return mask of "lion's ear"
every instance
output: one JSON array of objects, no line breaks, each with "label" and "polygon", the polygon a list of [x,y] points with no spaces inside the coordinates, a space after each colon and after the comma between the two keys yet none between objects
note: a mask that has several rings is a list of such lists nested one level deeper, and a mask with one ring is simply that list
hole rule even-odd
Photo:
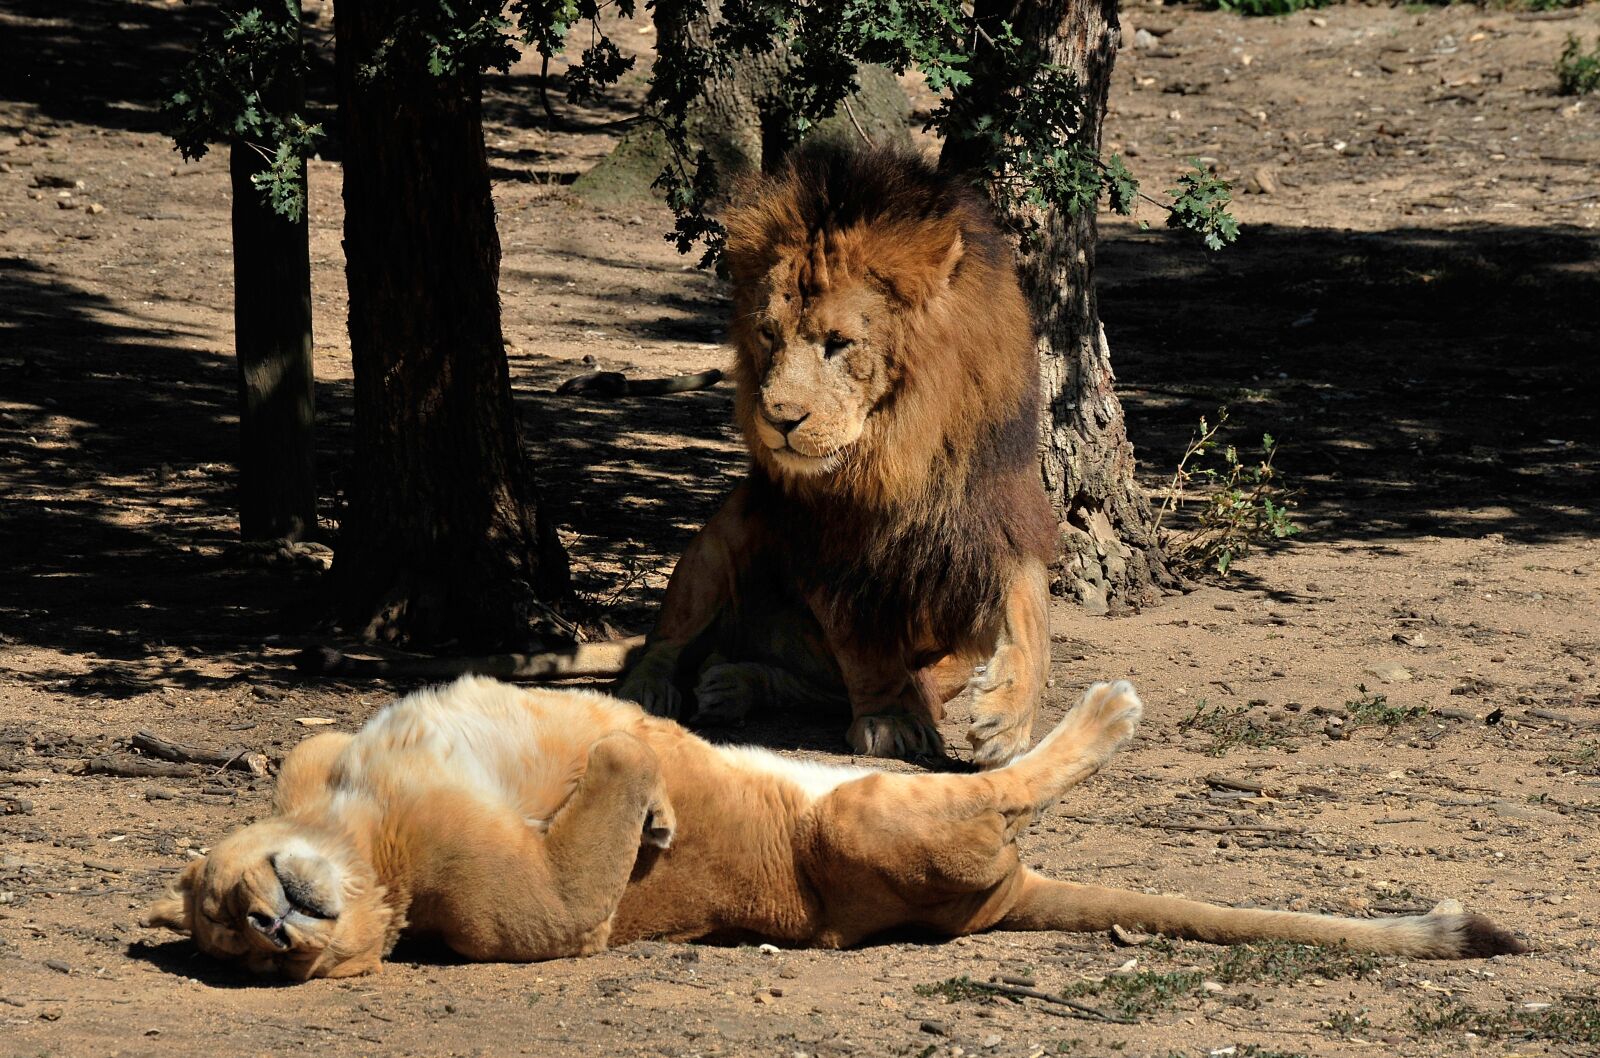
[{"label": "lion's ear", "polygon": [[173,887],[167,894],[152,905],[142,920],[143,925],[153,928],[166,928],[185,935],[191,934],[193,930],[193,911],[196,892],[206,859],[202,857],[192,861],[184,870]]},{"label": "lion's ear", "polygon": [[959,228],[955,223],[936,223],[885,231],[867,251],[868,272],[880,282],[896,300],[911,308],[924,308],[948,290],[967,249]]}]

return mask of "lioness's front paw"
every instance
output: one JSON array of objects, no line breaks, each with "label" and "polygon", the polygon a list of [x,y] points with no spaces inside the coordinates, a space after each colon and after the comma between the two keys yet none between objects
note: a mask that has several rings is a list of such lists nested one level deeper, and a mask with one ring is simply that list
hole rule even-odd
[{"label": "lioness's front paw", "polygon": [[907,759],[944,756],[943,740],[936,728],[927,720],[902,713],[863,714],[854,720],[847,732],[847,741],[854,752],[863,755]]},{"label": "lioness's front paw", "polygon": [[734,725],[743,723],[757,697],[766,692],[767,682],[762,666],[750,663],[724,663],[709,666],[703,671],[695,688],[696,710],[692,719],[698,724],[717,725]]}]

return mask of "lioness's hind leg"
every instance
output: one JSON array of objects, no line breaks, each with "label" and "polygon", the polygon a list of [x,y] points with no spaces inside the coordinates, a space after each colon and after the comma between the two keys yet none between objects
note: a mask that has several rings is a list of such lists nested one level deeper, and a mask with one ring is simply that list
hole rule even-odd
[{"label": "lioness's hind leg", "polygon": [[1017,773],[1027,785],[1035,805],[1041,810],[1057,802],[1070,789],[1093,775],[1133,737],[1142,716],[1142,703],[1131,684],[1126,681],[1096,683],[1087,688],[1079,701],[1040,743],[1005,771]]}]

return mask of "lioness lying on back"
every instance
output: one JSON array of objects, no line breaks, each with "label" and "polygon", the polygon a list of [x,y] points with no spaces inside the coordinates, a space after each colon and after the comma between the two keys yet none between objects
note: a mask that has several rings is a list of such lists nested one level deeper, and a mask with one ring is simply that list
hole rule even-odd
[{"label": "lioness lying on back", "polygon": [[301,980],[375,972],[402,930],[436,936],[468,959],[521,961],[585,954],[637,939],[759,938],[791,946],[842,947],[896,927],[921,927],[950,937],[990,929],[1090,931],[1123,926],[1221,943],[1276,938],[1421,957],[1470,957],[1525,950],[1519,941],[1485,919],[1441,909],[1425,916],[1371,920],[1225,908],[1176,898],[1049,880],[1021,865],[1015,839],[1036,815],[1100,768],[1133,734],[1142,706],[1129,684],[1095,685],[1040,744],[1007,767],[981,774],[893,774],[795,761],[759,749],[716,747],[630,704],[594,692],[521,689],[478,677],[411,695],[381,711],[356,735],[323,733],[299,745],[285,761],[269,818],[236,831],[183,871],[175,891],[153,908],[148,921],[192,934],[203,951]]}]

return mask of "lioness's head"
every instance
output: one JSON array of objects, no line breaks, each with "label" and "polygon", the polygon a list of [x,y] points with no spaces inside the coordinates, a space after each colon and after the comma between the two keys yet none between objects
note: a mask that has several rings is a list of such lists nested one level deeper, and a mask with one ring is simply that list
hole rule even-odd
[{"label": "lioness's head", "polygon": [[316,977],[342,977],[377,971],[389,941],[392,912],[382,903],[383,889],[375,884],[371,870],[339,836],[309,828],[303,822],[274,819],[247,826],[218,843],[207,856],[190,862],[173,890],[150,909],[145,923],[191,935],[200,949],[215,957],[240,962],[253,972],[304,980]]},{"label": "lioness's head", "polygon": [[910,477],[928,467],[915,456],[944,446],[952,422],[980,418],[979,407],[991,400],[984,375],[1014,375],[991,335],[995,311],[1020,318],[1024,343],[1029,331],[1012,272],[984,304],[984,276],[994,272],[999,256],[993,225],[966,187],[912,156],[890,152],[856,152],[826,148],[797,152],[782,172],[746,186],[743,203],[728,212],[727,260],[734,283],[738,391],[737,414],[753,456],[773,478],[793,480],[861,470],[892,452]]}]

